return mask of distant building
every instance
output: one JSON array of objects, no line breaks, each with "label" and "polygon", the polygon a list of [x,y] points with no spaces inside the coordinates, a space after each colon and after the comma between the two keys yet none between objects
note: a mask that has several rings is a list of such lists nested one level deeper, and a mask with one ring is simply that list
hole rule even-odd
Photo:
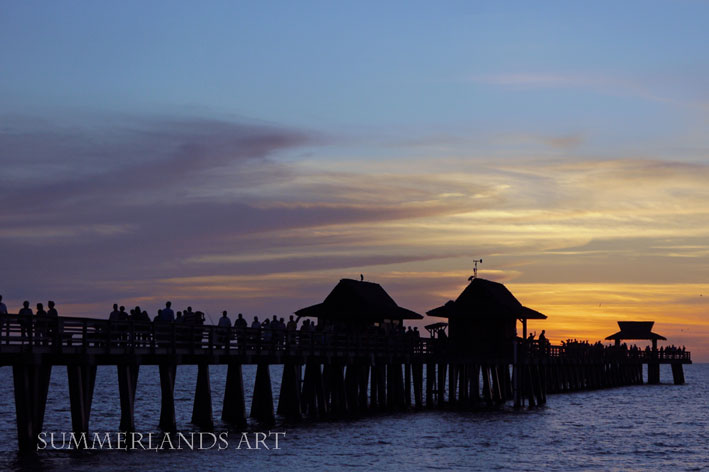
[{"label": "distant building", "polygon": [[517,337],[516,326],[517,319],[523,323],[523,336],[526,337],[526,325],[528,319],[547,319],[545,315],[522,305],[503,284],[480,278],[473,278],[457,299],[427,312],[429,316],[449,318],[449,338],[455,351],[463,353],[507,356],[511,354],[512,342]]},{"label": "distant building", "polygon": [[325,326],[333,326],[338,330],[352,330],[361,331],[373,326],[396,326],[403,325],[403,320],[415,320],[424,318],[420,314],[399,306],[380,285],[375,283],[342,278],[322,303],[303,308],[294,313],[299,317],[310,317],[317,318],[319,323]]}]

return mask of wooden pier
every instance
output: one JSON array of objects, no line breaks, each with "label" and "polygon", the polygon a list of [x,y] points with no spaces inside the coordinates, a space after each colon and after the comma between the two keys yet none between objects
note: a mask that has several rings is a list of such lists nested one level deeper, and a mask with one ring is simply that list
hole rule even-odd
[{"label": "wooden pier", "polygon": [[[675,385],[684,383],[683,364],[691,363],[689,352],[659,353],[657,349],[632,353],[619,347],[549,346],[516,338],[504,350],[488,355],[458,353],[447,339],[420,338],[407,335],[350,335],[331,332],[273,331],[266,337],[263,330],[181,325],[177,323],[147,323],[63,317],[51,319],[0,314],[0,366],[12,366],[14,385],[19,449],[34,451],[42,428],[52,368],[66,365],[73,432],[88,432],[97,365],[116,365],[121,409],[120,431],[134,431],[135,394],[141,365],[159,365],[161,392],[160,428],[168,432],[176,429],[174,389],[177,365],[198,365],[191,423],[205,430],[214,427],[209,365],[220,364],[228,365],[221,420],[242,427],[247,420],[242,371],[242,365],[257,365],[250,416],[259,423],[272,424],[278,416],[289,422],[304,418],[352,418],[376,411],[401,411],[428,408],[472,409],[498,406],[510,400],[516,407],[545,404],[547,394],[642,384],[644,363],[652,373],[659,364],[671,364]],[[275,410],[269,367],[277,363],[284,367]],[[659,366],[650,377],[659,383]]]}]

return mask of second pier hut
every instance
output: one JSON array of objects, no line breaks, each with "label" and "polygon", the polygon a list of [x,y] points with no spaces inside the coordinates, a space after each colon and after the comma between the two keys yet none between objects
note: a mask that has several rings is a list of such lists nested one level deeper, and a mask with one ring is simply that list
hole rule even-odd
[{"label": "second pier hut", "polygon": [[522,305],[503,284],[480,278],[472,278],[472,280],[455,301],[449,301],[444,305],[426,312],[429,316],[449,318],[449,337],[453,348],[459,353],[463,353],[511,358],[513,344],[517,336],[516,323],[521,320],[523,331],[523,338],[527,338],[527,319],[546,320],[546,315]]}]

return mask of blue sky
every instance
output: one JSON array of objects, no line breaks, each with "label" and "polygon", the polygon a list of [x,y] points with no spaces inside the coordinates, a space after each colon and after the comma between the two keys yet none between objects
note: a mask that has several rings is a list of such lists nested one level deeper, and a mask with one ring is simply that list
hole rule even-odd
[{"label": "blue sky", "polygon": [[66,313],[99,315],[116,301],[156,309],[167,298],[217,313],[225,308],[250,314],[288,313],[321,300],[340,277],[367,276],[382,283],[402,305],[423,313],[462,290],[474,258],[486,259],[481,273],[509,284],[525,303],[550,315],[550,338],[594,336],[613,329],[615,319],[654,316],[659,331],[709,352],[706,279],[709,275],[708,141],[709,81],[707,2],[248,2],[3,2],[0,18],[0,173],[1,260],[15,276],[0,287],[9,305],[54,297]]}]

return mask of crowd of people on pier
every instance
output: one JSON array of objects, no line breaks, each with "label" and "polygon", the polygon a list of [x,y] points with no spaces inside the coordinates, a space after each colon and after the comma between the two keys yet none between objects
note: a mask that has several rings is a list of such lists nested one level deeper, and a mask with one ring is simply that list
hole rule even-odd
[{"label": "crowd of people on pier", "polygon": [[[22,308],[18,310],[21,340],[31,339],[35,344],[48,344],[56,328],[56,323],[59,315],[54,301],[48,301],[46,311],[42,302],[36,304],[36,312],[33,312],[29,301],[25,300],[22,304]],[[0,315],[8,315],[7,306],[2,302],[3,298],[0,294]]]},{"label": "crowd of people on pier", "polygon": [[[108,316],[109,327],[97,327],[97,339],[105,335],[122,345],[146,346],[151,343],[174,342],[201,346],[206,342],[209,346],[240,348],[248,345],[276,349],[284,349],[289,346],[307,343],[320,345],[329,343],[339,335],[358,340],[417,343],[421,336],[417,327],[404,328],[403,323],[376,323],[357,325],[328,321],[315,323],[307,318],[301,323],[291,314],[288,321],[275,315],[261,319],[255,315],[250,323],[240,312],[233,323],[225,310],[214,327],[204,325],[208,315],[189,306],[175,313],[169,300],[152,319],[147,311],[137,306],[127,312],[125,306],[114,305]],[[683,358],[686,354],[686,348],[673,345],[659,347],[655,353],[649,346],[642,348],[625,344],[605,345],[599,341],[592,344],[587,341],[574,339],[561,340],[561,346],[552,346],[542,329],[538,337],[533,333],[529,334],[524,343],[529,354],[547,356],[568,356],[594,358],[612,356],[638,358],[654,356],[664,359]],[[58,311],[55,302],[50,300],[47,304],[37,303],[33,312],[29,301],[24,301],[18,311],[20,338],[22,343],[28,342],[38,345],[49,345],[57,332]],[[0,294],[0,315],[8,315],[8,310]],[[445,344],[448,338],[441,336],[433,341]]]},{"label": "crowd of people on pier", "polygon": [[[205,341],[216,347],[268,346],[277,349],[304,342],[312,344],[323,344],[329,342],[337,335],[360,335],[372,339],[383,338],[415,340],[421,338],[417,327],[404,328],[402,324],[391,324],[371,325],[362,330],[355,330],[351,325],[340,325],[330,322],[320,323],[305,319],[301,323],[291,314],[288,321],[275,315],[261,319],[254,315],[250,324],[241,312],[232,323],[227,311],[223,311],[216,325],[210,328],[205,323],[207,316],[203,311],[195,310],[190,306],[176,312],[168,300],[153,318],[138,305],[127,311],[125,306],[114,304],[108,316],[109,326],[98,325],[99,339],[104,335],[110,336],[120,345],[126,345],[130,341],[137,346],[149,345],[151,341],[158,343],[167,339],[181,343],[194,343],[199,346]],[[55,332],[59,315],[55,303],[49,300],[46,311],[42,303],[37,303],[35,313],[30,307],[30,302],[26,300],[18,311],[21,342],[29,340],[35,344],[49,344]],[[9,314],[0,294],[0,315]],[[171,338],[168,334],[173,331],[173,326],[177,335]],[[95,341],[98,346],[106,341]],[[206,332],[209,338],[203,339]]]}]

